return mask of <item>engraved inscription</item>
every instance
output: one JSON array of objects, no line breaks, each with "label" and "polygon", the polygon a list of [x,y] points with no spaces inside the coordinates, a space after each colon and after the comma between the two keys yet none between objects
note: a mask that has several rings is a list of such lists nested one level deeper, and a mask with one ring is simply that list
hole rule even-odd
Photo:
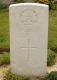
[{"label": "engraved inscription", "polygon": [[27,25],[32,25],[32,24],[37,22],[37,20],[38,12],[32,9],[27,9],[23,10],[20,14],[21,19],[20,17],[20,19],[22,24]]}]

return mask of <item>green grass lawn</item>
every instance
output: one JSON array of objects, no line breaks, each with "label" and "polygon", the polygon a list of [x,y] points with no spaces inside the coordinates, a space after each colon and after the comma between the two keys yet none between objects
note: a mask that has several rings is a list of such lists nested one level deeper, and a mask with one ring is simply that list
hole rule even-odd
[{"label": "green grass lawn", "polygon": [[[9,14],[7,9],[0,9],[0,48],[8,48],[9,46]],[[49,27],[48,40],[48,48],[53,49],[57,49],[57,10],[51,10],[49,14]],[[56,6],[57,6],[57,5],[56,4]]]},{"label": "green grass lawn", "polygon": [[5,52],[2,54],[0,54],[0,67],[2,65],[6,65],[10,64],[10,56],[9,52]]},{"label": "green grass lawn", "polygon": [[9,46],[9,18],[8,15],[9,17],[8,10],[7,9],[0,9],[0,48],[8,48]]},{"label": "green grass lawn", "polygon": [[55,49],[57,49],[57,10],[52,10],[51,12],[50,10],[49,19],[49,27],[48,40],[48,48]]}]

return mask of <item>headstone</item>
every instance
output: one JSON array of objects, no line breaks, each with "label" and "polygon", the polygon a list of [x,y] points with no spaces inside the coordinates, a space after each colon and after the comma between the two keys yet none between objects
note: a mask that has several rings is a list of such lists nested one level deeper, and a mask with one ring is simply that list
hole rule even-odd
[{"label": "headstone", "polygon": [[[6,7],[9,6],[9,5],[14,3],[14,0],[0,0],[0,6],[2,7]],[[1,6],[1,5],[2,5],[3,6]]]},{"label": "headstone", "polygon": [[54,3],[57,4],[57,0],[54,0]]},{"label": "headstone", "polygon": [[47,45],[48,37],[47,39],[48,35],[48,5],[33,3],[22,3],[20,4],[15,4],[10,6],[10,52],[11,64],[12,72],[19,75],[28,76],[42,76],[46,74],[47,66]]}]

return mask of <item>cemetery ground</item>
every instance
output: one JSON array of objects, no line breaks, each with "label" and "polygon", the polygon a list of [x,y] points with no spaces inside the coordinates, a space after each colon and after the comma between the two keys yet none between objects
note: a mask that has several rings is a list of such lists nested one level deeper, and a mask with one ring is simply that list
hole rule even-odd
[{"label": "cemetery ground", "polygon": [[[6,48],[7,49],[9,49],[9,13],[8,9],[0,9],[0,49],[5,49],[0,51],[0,80],[29,80],[29,78],[25,78],[15,75],[14,75],[9,71],[8,71],[10,67],[10,52],[6,51],[8,50],[4,51]],[[42,80],[57,80],[57,71],[56,73],[57,69],[57,7],[55,10],[51,10],[49,13],[49,26],[48,31],[49,29],[48,36],[48,59],[47,66],[48,64],[47,72],[51,74],[47,74],[47,78],[46,76],[45,79]],[[56,4],[55,8],[57,6]],[[55,72],[52,72],[53,71]]]}]

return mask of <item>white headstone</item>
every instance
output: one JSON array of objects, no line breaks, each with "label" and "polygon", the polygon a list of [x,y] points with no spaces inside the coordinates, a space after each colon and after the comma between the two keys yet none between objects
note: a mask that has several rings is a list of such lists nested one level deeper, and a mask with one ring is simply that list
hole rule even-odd
[{"label": "white headstone", "polygon": [[46,74],[47,66],[47,43],[48,37],[47,39],[48,35],[48,5],[33,3],[22,3],[20,4],[15,4],[10,6],[10,52],[11,62],[12,72],[20,75],[29,76],[42,76]]}]

